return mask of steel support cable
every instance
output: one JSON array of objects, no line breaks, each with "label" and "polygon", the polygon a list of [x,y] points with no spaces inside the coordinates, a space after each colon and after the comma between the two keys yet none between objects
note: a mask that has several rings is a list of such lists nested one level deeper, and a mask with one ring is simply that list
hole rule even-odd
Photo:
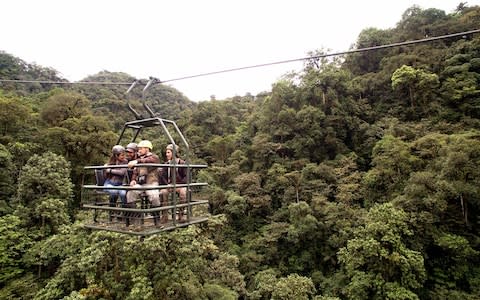
[{"label": "steel support cable", "polygon": [[182,77],[161,81],[163,83],[188,79],[205,76],[213,75],[223,73],[255,68],[263,67],[280,64],[289,63],[311,59],[324,58],[324,57],[337,56],[347,54],[377,50],[401,46],[416,44],[434,41],[444,39],[461,36],[466,36],[470,34],[479,33],[480,29],[463,32],[445,35],[417,40],[401,42],[384,45],[370,47],[338,52],[312,56],[294,59],[273,62],[242,67],[227,69],[223,70]]},{"label": "steel support cable", "polygon": [[[473,30],[457,33],[450,34],[422,39],[389,44],[369,47],[351,50],[324,54],[307,57],[279,61],[253,65],[222,70],[175,78],[162,81],[158,80],[152,84],[164,83],[207,76],[236,71],[270,66],[274,65],[283,64],[313,59],[356,53],[390,48],[430,42],[445,39],[456,37],[464,37],[476,33],[480,33],[480,29]],[[29,83],[60,84],[80,84],[113,85],[132,85],[133,82],[92,82],[82,81],[76,82],[52,81],[30,80],[0,79],[0,82]]]},{"label": "steel support cable", "polygon": [[23,83],[30,83],[51,84],[79,84],[100,85],[131,85],[136,81],[130,82],[100,82],[84,81],[86,82],[79,81],[75,82],[63,81],[58,81],[36,80],[30,80],[10,79],[0,79],[0,82],[4,82]]}]

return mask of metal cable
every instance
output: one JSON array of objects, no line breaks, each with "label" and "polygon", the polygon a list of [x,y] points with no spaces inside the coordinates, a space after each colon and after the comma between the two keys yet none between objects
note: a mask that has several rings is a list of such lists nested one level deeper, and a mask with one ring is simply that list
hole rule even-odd
[{"label": "metal cable", "polygon": [[56,81],[36,80],[29,80],[9,79],[0,79],[0,82],[4,82],[25,83],[31,83],[52,84],[81,84],[102,85],[132,85],[133,82],[91,82],[93,81],[88,82],[84,81],[85,82],[79,81],[75,82],[63,81]]},{"label": "metal cable", "polygon": [[[377,50],[422,43],[440,40],[449,38],[462,36],[463,37],[480,32],[480,29],[474,30],[428,38],[417,40],[401,42],[384,45],[363,48],[339,52],[330,53],[300,58],[286,60],[266,63],[248,66],[233,68],[222,70],[181,77],[155,82],[154,84],[176,81],[224,73],[269,66],[289,63],[311,59],[315,59],[333,56]],[[75,82],[30,80],[0,79],[0,82],[31,83],[58,84],[74,84],[119,85],[132,85],[133,82],[93,82],[81,81]]]},{"label": "metal cable", "polygon": [[369,51],[389,48],[401,46],[428,42],[438,40],[454,37],[461,36],[465,36],[470,34],[479,33],[480,29],[476,29],[478,30],[473,30],[464,32],[440,36],[410,41],[389,44],[358,49],[346,51],[325,54],[308,57],[286,60],[254,65],[223,70],[182,77],[162,81],[162,83],[181,80],[204,76],[236,71],[267,66],[288,63],[306,60],[310,59],[314,59],[347,54]]}]

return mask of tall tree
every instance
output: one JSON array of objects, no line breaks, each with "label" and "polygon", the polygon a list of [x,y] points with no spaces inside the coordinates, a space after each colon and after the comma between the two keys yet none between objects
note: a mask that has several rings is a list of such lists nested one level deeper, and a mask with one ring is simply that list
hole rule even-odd
[{"label": "tall tree", "polygon": [[365,225],[358,228],[353,239],[349,240],[346,247],[342,248],[338,253],[340,261],[345,268],[346,273],[351,282],[345,287],[345,293],[349,299],[419,299],[416,291],[421,288],[426,276],[423,257],[420,252],[408,248],[408,239],[412,232],[408,225],[407,214],[401,210],[394,208],[391,203],[374,206],[369,212],[365,221]]},{"label": "tall tree", "polygon": [[13,170],[14,166],[12,161],[13,157],[10,153],[6,147],[0,144],[0,169],[3,170],[0,174],[0,216],[1,216],[10,211],[9,203],[15,191],[14,182],[14,174]]},{"label": "tall tree", "polygon": [[70,164],[62,157],[50,152],[46,152],[41,155],[35,155],[30,158],[27,163],[22,169],[18,181],[18,186],[15,200],[13,204],[16,210],[16,214],[20,216],[24,224],[42,230],[42,232],[49,234],[58,230],[59,226],[70,222],[68,215],[69,209],[72,209],[73,199],[73,195],[72,184],[70,178]]}]

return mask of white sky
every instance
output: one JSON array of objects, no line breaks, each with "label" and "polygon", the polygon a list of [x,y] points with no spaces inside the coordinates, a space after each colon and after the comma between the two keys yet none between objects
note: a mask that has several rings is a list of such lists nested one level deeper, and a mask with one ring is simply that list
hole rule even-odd
[{"label": "white sky", "polygon": [[[437,8],[451,14],[461,0],[370,0],[358,1],[336,0],[332,1],[310,0],[177,0],[171,1],[151,0],[5,0],[0,2],[1,17],[0,22],[0,49],[25,61],[56,69],[65,78],[71,81],[77,81],[104,70],[115,72],[125,72],[139,79],[151,76],[164,80],[233,68],[306,57],[308,52],[323,48],[330,53],[348,50],[363,29],[370,27],[385,29],[394,27],[405,10],[415,4],[423,8]],[[288,71],[302,69],[302,63],[298,62],[177,81],[168,83],[193,101],[209,100],[212,94],[219,99],[270,90],[272,84]],[[480,0],[468,0],[468,6],[480,5]]]}]

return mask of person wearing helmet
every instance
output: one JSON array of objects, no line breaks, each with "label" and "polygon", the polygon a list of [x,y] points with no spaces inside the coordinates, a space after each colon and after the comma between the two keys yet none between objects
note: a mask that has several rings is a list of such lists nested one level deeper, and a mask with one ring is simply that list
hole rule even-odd
[{"label": "person wearing helmet", "polygon": [[[138,157],[138,152],[137,143],[133,142],[130,142],[125,148],[125,152],[127,161],[129,162],[137,159]],[[130,183],[131,179],[132,179],[133,169],[128,169],[127,174],[128,179],[128,183]]]},{"label": "person wearing helmet", "polygon": [[[128,163],[128,168],[133,169],[132,179],[129,186],[136,187],[142,187],[157,186],[158,184],[157,167],[149,167],[145,166],[137,167],[136,164],[159,164],[160,160],[158,156],[152,152],[153,144],[147,140],[141,140],[137,146],[138,150],[138,158],[129,162]],[[160,198],[158,189],[154,189],[150,190],[130,190],[127,194],[127,203],[128,207],[135,208],[135,201],[141,193],[145,192],[151,204],[151,208],[160,206]],[[154,220],[156,224],[158,220],[158,216],[155,215]]]},{"label": "person wearing helmet", "polygon": [[127,160],[130,161],[137,159],[137,143],[131,142],[125,147],[126,157]]},{"label": "person wearing helmet", "polygon": [[[104,171],[104,177],[106,178],[104,184],[105,187],[116,186],[120,186],[123,184],[125,177],[127,173],[127,168],[105,168]],[[110,158],[105,166],[120,165],[126,165],[128,162],[125,157],[125,148],[120,145],[115,145],[112,149],[112,153]],[[110,196],[110,206],[116,206],[117,197],[120,197],[122,205],[123,207],[126,203],[126,190],[110,189],[106,189]]]},{"label": "person wearing helmet", "polygon": [[[187,169],[183,167],[178,168],[176,167],[163,167],[160,174],[160,182],[162,185],[173,184],[183,184],[187,183]],[[179,153],[179,149],[178,145],[168,144],[165,150],[166,160],[165,164],[172,164],[176,165],[185,164],[185,161],[177,157]],[[186,203],[187,187],[176,187],[175,190],[179,195],[179,203]],[[162,189],[161,192],[162,202],[162,206],[166,206],[168,202],[168,197],[169,193],[175,192],[173,188],[169,188],[167,189]],[[183,216],[184,212],[184,208],[180,208],[178,212],[178,222],[184,222]],[[166,213],[162,212],[161,222],[163,223],[166,222],[168,217]]]}]

